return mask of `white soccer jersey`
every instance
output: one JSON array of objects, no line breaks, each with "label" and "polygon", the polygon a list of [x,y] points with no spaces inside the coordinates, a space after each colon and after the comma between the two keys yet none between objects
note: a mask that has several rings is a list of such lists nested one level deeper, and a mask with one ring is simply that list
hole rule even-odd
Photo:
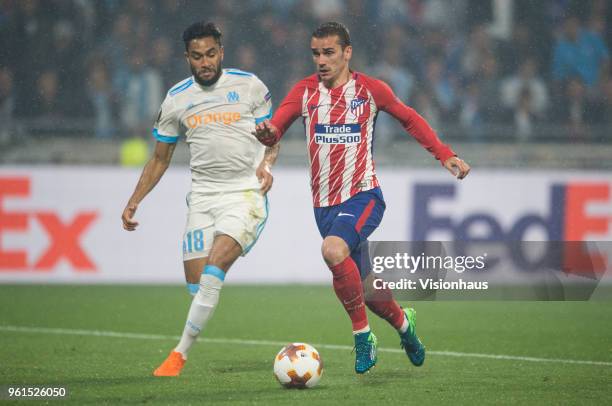
[{"label": "white soccer jersey", "polygon": [[213,86],[201,86],[191,77],[176,84],[167,94],[162,104],[153,132],[158,142],[175,143],[181,135],[185,135],[190,151],[190,164],[192,176],[192,191],[199,193],[210,193],[257,189],[261,186],[254,172],[263,159],[265,147],[251,134],[256,124],[271,117],[271,98],[267,87],[255,75],[235,69],[224,69],[219,79]]}]

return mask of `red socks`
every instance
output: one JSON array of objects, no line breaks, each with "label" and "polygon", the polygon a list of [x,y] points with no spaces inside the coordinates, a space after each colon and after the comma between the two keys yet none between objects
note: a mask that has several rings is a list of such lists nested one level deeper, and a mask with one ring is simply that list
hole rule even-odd
[{"label": "red socks", "polygon": [[333,277],[333,287],[338,298],[343,305],[349,316],[351,318],[353,331],[358,331],[368,327],[368,321],[365,308],[363,290],[359,271],[353,259],[349,256],[342,262],[336,265],[330,267]]},{"label": "red socks", "polygon": [[353,331],[357,331],[369,326],[364,304],[374,313],[385,320],[397,330],[401,328],[404,322],[405,317],[404,312],[392,296],[392,292],[388,289],[376,289],[364,303],[363,289],[358,268],[353,259],[349,256],[341,263],[330,267],[333,277],[333,286],[336,294],[351,319]]},{"label": "red socks", "polygon": [[405,316],[403,311],[399,305],[394,299],[390,290],[385,288],[386,289],[378,289],[369,296],[366,301],[367,306],[371,311],[391,324],[396,330],[400,330],[403,324]]}]

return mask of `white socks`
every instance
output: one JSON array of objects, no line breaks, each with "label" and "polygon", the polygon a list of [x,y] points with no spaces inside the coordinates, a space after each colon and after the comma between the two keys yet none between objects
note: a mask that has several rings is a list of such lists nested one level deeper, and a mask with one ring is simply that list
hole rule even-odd
[{"label": "white socks", "polygon": [[409,325],[409,321],[407,317],[405,316],[404,315],[404,320],[402,325],[398,331],[401,334],[406,333],[404,332],[408,331]]},{"label": "white socks", "polygon": [[215,266],[207,265],[205,268],[200,280],[200,287],[197,293],[194,297],[189,311],[185,327],[180,342],[174,350],[181,353],[186,360],[189,349],[194,343],[206,324],[213,314],[219,300],[220,291],[222,287],[225,274],[222,270]]},{"label": "white socks", "polygon": [[353,335],[355,335],[367,332],[371,331],[370,330],[370,328],[369,324],[364,327],[364,328],[357,330],[353,330]]}]

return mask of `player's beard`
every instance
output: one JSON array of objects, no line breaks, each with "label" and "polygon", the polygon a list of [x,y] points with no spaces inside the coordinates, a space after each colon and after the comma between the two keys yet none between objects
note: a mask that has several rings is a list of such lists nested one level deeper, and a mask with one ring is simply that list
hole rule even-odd
[{"label": "player's beard", "polygon": [[196,70],[192,67],[191,69],[193,76],[198,84],[202,85],[203,86],[211,86],[215,84],[217,82],[221,75],[222,71],[221,64],[220,64],[216,66],[216,72],[214,76],[210,79],[208,80],[202,80],[198,74],[198,71]]}]

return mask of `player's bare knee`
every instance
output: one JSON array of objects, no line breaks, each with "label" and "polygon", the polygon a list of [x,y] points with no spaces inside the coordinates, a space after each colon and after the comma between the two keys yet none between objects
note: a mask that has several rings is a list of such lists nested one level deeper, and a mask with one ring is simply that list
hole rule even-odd
[{"label": "player's bare knee", "polygon": [[209,257],[208,261],[208,265],[212,265],[226,272],[233,261],[228,257],[227,253],[222,250],[215,250],[213,249]]},{"label": "player's bare knee", "polygon": [[216,267],[224,271],[225,272],[227,272],[229,268],[234,261],[229,259],[222,255],[218,255],[212,254],[209,258],[208,264]]},{"label": "player's bare knee", "polygon": [[337,265],[343,261],[348,257],[350,253],[346,244],[343,240],[337,237],[328,237],[324,239],[322,246],[322,254],[324,259],[329,266]]},{"label": "player's bare knee", "polygon": [[196,295],[199,291],[200,281],[202,270],[205,266],[207,262],[207,256],[202,258],[196,258],[184,261],[183,263],[184,267],[186,282],[186,287],[188,292],[192,297]]},{"label": "player's bare knee", "polygon": [[186,282],[189,284],[195,284],[199,283],[200,277],[202,270],[207,263],[207,257],[202,258],[197,258],[189,260],[183,262]]},{"label": "player's bare knee", "polygon": [[238,242],[231,237],[226,235],[221,235],[216,237],[208,259],[208,264],[216,266],[226,273],[233,264],[242,253],[242,249]]}]

